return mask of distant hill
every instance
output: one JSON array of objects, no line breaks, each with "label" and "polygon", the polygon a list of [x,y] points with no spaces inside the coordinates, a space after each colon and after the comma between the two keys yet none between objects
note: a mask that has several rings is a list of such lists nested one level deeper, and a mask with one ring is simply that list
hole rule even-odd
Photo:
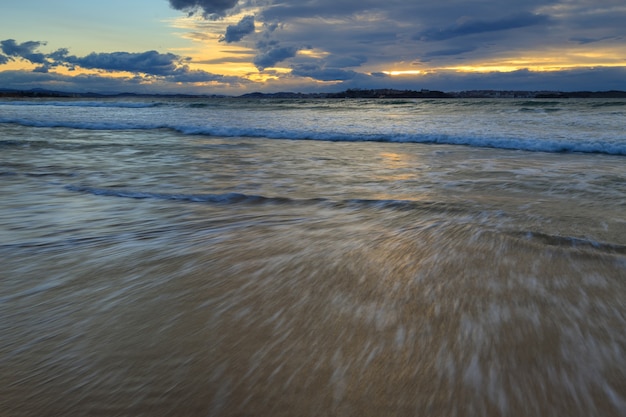
[{"label": "distant hill", "polygon": [[89,92],[85,93],[71,92],[65,92],[42,89],[23,90],[5,89],[0,89],[0,97],[25,98],[116,98],[149,97],[160,97],[183,98],[198,98],[205,97],[209,98],[224,97],[223,95],[204,95],[182,94],[145,94],[129,93],[105,94]]},{"label": "distant hill", "polygon": [[[472,90],[456,92],[446,92],[422,89],[418,91],[412,90],[380,89],[349,89],[341,92],[325,93],[302,93],[286,92],[268,93],[256,92],[244,94],[233,98],[284,99],[313,99],[317,98],[328,99],[365,98],[372,99],[437,98],[533,98],[537,99],[598,98],[626,98],[626,91],[613,90],[609,91],[581,91],[571,92],[549,91],[482,90]],[[128,93],[112,94],[65,92],[42,89],[23,90],[7,89],[0,89],[0,97],[23,98],[111,98],[144,97],[195,98],[221,98],[230,96],[218,95],[170,94],[144,94]]]},{"label": "distant hill", "polygon": [[65,98],[82,96],[74,93],[69,93],[47,90],[42,89],[22,90],[4,89],[0,89],[0,97],[28,98],[45,97],[60,97]]}]

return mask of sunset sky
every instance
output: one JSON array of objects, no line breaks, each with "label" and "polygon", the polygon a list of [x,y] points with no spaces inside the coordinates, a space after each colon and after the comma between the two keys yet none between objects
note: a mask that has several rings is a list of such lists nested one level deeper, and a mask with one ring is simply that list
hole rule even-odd
[{"label": "sunset sky", "polygon": [[122,92],[159,93],[238,94],[255,91],[336,91],[354,88],[434,89],[448,91],[482,89],[529,90],[626,90],[626,2],[622,0],[450,0],[428,1],[387,0],[117,0],[99,1],[55,0],[4,1],[0,15],[0,89],[23,89],[42,88],[65,91],[117,93]]}]

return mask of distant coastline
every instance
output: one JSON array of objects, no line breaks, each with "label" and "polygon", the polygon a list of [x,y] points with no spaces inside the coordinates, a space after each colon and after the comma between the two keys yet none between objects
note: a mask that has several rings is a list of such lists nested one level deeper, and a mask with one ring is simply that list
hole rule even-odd
[{"label": "distant coastline", "polygon": [[0,89],[0,98],[118,98],[151,97],[192,98],[243,98],[274,99],[349,99],[353,98],[384,99],[399,99],[422,98],[434,99],[439,98],[512,98],[545,99],[592,98],[626,98],[626,91],[617,90],[601,91],[575,91],[571,92],[553,91],[527,91],[505,90],[471,90],[455,92],[447,92],[423,89],[418,91],[414,90],[379,89],[349,89],[341,92],[317,93],[305,93],[287,92],[267,93],[255,92],[236,96],[197,94],[144,94],[126,93],[112,94],[65,92],[41,89],[23,90]]}]

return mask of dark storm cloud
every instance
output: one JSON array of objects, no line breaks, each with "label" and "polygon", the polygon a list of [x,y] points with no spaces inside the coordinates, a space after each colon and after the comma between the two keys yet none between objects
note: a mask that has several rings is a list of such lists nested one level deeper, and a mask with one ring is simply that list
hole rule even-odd
[{"label": "dark storm cloud", "polygon": [[169,0],[170,6],[175,9],[183,11],[192,14],[199,12],[206,18],[214,19],[225,15],[229,10],[234,8],[237,4],[239,0]]},{"label": "dark storm cloud", "polygon": [[250,15],[244,17],[235,25],[229,25],[224,36],[221,40],[227,43],[238,42],[245,36],[255,31],[255,27],[254,16]]},{"label": "dark storm cloud", "polygon": [[529,13],[520,13],[495,20],[464,19],[453,25],[442,29],[430,28],[415,35],[414,39],[425,41],[436,41],[445,40],[458,37],[489,32],[502,31],[544,24],[550,21],[549,16]]},{"label": "dark storm cloud", "polygon": [[8,39],[0,42],[0,49],[7,55],[9,59],[16,58],[22,58],[34,63],[42,64],[46,62],[46,56],[43,54],[35,51],[41,46],[46,44],[44,42],[34,41],[29,41],[19,44],[13,39]]}]

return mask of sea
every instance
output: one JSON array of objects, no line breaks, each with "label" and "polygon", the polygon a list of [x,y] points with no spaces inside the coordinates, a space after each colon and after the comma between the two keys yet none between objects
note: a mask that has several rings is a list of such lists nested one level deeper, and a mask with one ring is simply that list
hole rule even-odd
[{"label": "sea", "polygon": [[559,416],[626,416],[626,99],[319,99],[111,97],[87,99],[0,99],[0,417],[8,416]]}]

